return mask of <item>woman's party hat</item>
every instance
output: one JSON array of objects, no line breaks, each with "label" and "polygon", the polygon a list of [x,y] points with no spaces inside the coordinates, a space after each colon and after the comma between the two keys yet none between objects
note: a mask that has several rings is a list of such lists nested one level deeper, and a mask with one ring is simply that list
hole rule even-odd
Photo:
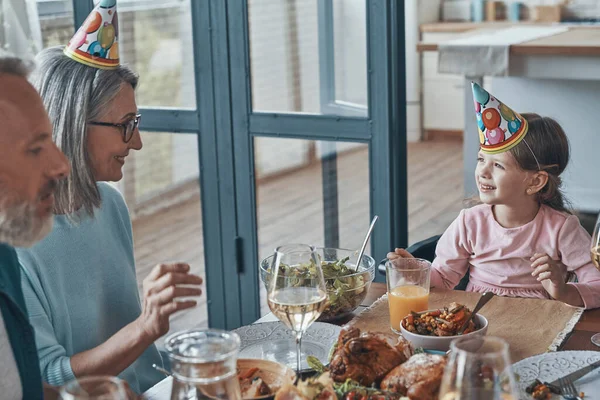
[{"label": "woman's party hat", "polygon": [[79,62],[89,66],[101,69],[113,69],[119,67],[118,28],[118,22],[116,0],[101,0],[90,14],[64,49],[64,54],[73,59]]},{"label": "woman's party hat", "polygon": [[528,125],[527,120],[500,101],[476,83],[472,82],[472,90],[480,139],[481,151],[490,154],[494,154],[504,152],[512,148],[522,141],[528,131]]}]

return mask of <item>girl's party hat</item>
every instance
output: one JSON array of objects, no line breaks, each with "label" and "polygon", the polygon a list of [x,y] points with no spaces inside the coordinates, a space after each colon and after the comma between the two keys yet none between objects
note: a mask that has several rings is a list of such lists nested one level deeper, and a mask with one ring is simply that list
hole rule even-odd
[{"label": "girl's party hat", "polygon": [[481,151],[490,154],[495,154],[507,151],[523,140],[528,131],[528,125],[527,120],[500,101],[476,83],[472,82],[472,90],[480,139]]}]

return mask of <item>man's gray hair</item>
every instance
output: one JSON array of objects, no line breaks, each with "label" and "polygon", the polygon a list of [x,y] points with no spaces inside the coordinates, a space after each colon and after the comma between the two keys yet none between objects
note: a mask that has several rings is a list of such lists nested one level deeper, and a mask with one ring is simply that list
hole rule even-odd
[{"label": "man's gray hair", "polygon": [[32,70],[33,69],[32,64],[14,56],[4,50],[0,49],[0,74],[6,74],[15,75],[20,77],[27,78]]},{"label": "man's gray hair", "polygon": [[130,84],[135,90],[138,83],[138,76],[125,65],[112,70],[103,70],[87,66],[71,59],[63,54],[63,46],[45,49],[36,56],[37,68],[30,80],[39,92],[53,125],[53,140],[71,162],[71,172],[68,178],[59,182],[55,195],[55,214],[70,214],[80,209],[92,217],[95,208],[100,206],[101,198],[94,178],[87,147],[88,122],[101,119],[108,106],[118,93],[123,84]]}]

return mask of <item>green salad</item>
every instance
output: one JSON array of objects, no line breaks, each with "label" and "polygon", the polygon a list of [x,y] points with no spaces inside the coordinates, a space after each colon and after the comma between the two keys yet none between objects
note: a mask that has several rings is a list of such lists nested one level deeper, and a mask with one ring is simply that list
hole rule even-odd
[{"label": "green salad", "polygon": [[[370,275],[368,271],[363,270],[358,273],[354,270],[355,267],[346,265],[350,257],[346,257],[335,261],[321,261],[321,266],[325,280],[328,297],[328,305],[321,315],[320,320],[327,320],[339,317],[352,311],[360,305],[366,295],[367,289],[365,284],[370,282]],[[299,283],[304,279],[313,279],[316,275],[316,265],[312,262],[298,266],[291,267],[282,263],[279,267],[279,275],[288,277],[292,276],[297,277]]]}]

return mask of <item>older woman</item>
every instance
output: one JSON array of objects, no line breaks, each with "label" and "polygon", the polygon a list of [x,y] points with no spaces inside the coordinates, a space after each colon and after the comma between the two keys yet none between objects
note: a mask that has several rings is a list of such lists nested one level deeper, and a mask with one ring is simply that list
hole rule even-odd
[{"label": "older woman", "polygon": [[53,231],[41,242],[29,249],[20,249],[18,253],[23,269],[22,285],[31,322],[35,329],[37,346],[43,378],[50,384],[59,385],[77,377],[102,374],[117,375],[126,380],[136,392],[143,392],[164,377],[152,368],[153,362],[161,366],[161,357],[153,343],[169,330],[169,316],[178,311],[196,306],[194,301],[176,301],[178,297],[200,296],[200,290],[201,278],[190,273],[188,264],[158,265],[143,282],[143,300],[140,304],[137,288],[130,217],[125,203],[120,193],[105,181],[119,181],[122,177],[122,168],[130,151],[143,148],[138,128],[139,118],[135,98],[138,77],[124,65],[108,70],[90,67],[63,54],[63,48],[50,48],[40,53],[36,60],[39,67],[32,81],[38,89],[54,126],[53,140],[71,161],[72,174],[57,187]]}]

